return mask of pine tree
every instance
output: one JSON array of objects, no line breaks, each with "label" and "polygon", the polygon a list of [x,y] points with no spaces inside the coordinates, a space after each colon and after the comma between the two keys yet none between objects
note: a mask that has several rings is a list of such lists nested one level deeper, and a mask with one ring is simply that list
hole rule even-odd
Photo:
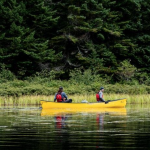
[{"label": "pine tree", "polygon": [[[63,52],[64,59],[68,65],[75,67],[82,65],[86,68],[91,67],[91,68],[99,66],[100,69],[103,65],[107,67],[113,66],[117,66],[118,62],[117,56],[119,56],[120,51],[124,51],[126,56],[128,45],[128,40],[124,39],[123,30],[118,23],[122,23],[121,16],[118,10],[115,10],[116,1],[104,0],[97,0],[77,1],[74,0],[70,1],[63,1],[55,3],[55,9],[59,10],[58,12],[61,16],[59,22],[60,26],[57,32],[57,36],[52,39],[52,43],[60,46],[58,47],[56,46],[58,50]],[[124,58],[119,58],[122,59]]]},{"label": "pine tree", "polygon": [[[142,0],[138,0],[136,1],[132,0],[128,0],[123,3],[119,4],[121,5],[120,9],[122,10],[122,15],[123,15],[122,19],[126,19],[126,23],[124,25],[124,34],[126,38],[130,40],[131,41],[127,44],[130,46],[128,49],[129,50],[126,57],[131,59],[132,64],[133,64],[138,68],[139,68],[144,71],[149,72],[150,72],[150,66],[149,68],[150,58],[149,59],[150,51],[150,47],[149,45],[150,37],[149,18],[148,20],[150,13],[149,11],[150,7],[150,1],[146,0],[147,1]],[[129,6],[127,7],[124,6]]]},{"label": "pine tree", "polygon": [[10,0],[11,1],[1,0],[0,5],[0,67],[5,65],[5,68],[10,70],[20,78],[34,74],[36,71],[40,71],[44,69],[50,70],[55,69],[60,70],[62,69],[67,72],[74,68],[82,66],[85,69],[91,69],[99,73],[110,74],[117,72],[118,65],[125,60],[131,60],[130,63],[133,64],[142,71],[150,72],[149,62],[150,48],[149,44],[150,38],[149,18],[150,12],[150,4],[149,0],[124,0],[120,1],[114,0],[85,0],[87,1],[79,0],[54,0],[32,0],[28,1]]},{"label": "pine tree", "polygon": [[58,57],[50,46],[49,41],[49,37],[51,34],[52,29],[56,22],[57,22],[58,18],[53,18],[54,13],[50,8],[46,6],[42,0],[34,1],[36,0],[28,1],[20,1],[12,0],[8,2],[4,0],[0,1],[0,20],[2,20],[0,28],[1,33],[0,42],[0,65],[5,64],[6,68],[10,69],[13,72],[19,77],[22,77],[34,74],[37,71],[41,69],[39,64],[43,63],[48,63],[50,68],[52,63],[57,61]]}]

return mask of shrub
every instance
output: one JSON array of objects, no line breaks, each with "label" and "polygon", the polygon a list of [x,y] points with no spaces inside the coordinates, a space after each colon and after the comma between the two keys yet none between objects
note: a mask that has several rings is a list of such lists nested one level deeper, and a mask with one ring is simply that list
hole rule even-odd
[{"label": "shrub", "polygon": [[120,81],[129,81],[135,74],[135,70],[136,72],[137,68],[129,63],[131,62],[127,60],[123,60],[125,61],[121,62],[120,66],[116,69],[118,69],[117,74],[119,78],[120,79],[122,80]]},{"label": "shrub", "polygon": [[74,83],[89,85],[95,82],[103,82],[103,83],[105,82],[104,79],[101,78],[100,75],[95,74],[89,69],[82,71],[80,70],[82,69],[74,69],[74,70],[70,72],[70,81]]},{"label": "shrub", "polygon": [[6,69],[3,67],[0,72],[0,80],[1,84],[3,82],[10,81],[14,81],[12,80],[16,79],[15,75],[10,71]]}]

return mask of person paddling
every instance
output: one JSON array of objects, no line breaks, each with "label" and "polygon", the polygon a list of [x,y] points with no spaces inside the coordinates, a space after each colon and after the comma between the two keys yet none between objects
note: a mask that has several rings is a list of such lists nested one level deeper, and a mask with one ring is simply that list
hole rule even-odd
[{"label": "person paddling", "polygon": [[97,102],[106,102],[103,97],[104,87],[100,87],[100,90],[96,95]]},{"label": "person paddling", "polygon": [[72,101],[72,99],[67,99],[67,96],[65,92],[63,92],[63,87],[59,87],[59,89],[57,93],[56,92],[54,99],[54,103],[57,99],[57,103],[58,102],[71,103]]}]

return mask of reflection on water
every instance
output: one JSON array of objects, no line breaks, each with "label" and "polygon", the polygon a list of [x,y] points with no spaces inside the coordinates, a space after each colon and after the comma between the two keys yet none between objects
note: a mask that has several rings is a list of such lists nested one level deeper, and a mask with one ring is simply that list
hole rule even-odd
[{"label": "reflection on water", "polygon": [[133,107],[131,106],[126,109],[95,109],[91,110],[87,109],[73,110],[65,110],[61,109],[57,110],[42,110],[37,107],[29,107],[25,108],[17,107],[0,107],[0,150],[8,150],[13,148],[19,150],[24,150],[31,149],[42,150],[69,149],[90,149],[88,150],[95,149],[150,149],[150,111],[149,107],[135,106]]},{"label": "reflection on water", "polygon": [[104,114],[102,112],[101,114],[97,114],[96,120],[97,122],[98,128],[99,130],[103,130],[104,128]]},{"label": "reflection on water", "polygon": [[58,129],[66,128],[67,124],[66,125],[67,115],[63,114],[64,115],[57,115],[53,118],[55,118],[55,127]]},{"label": "reflection on water", "polygon": [[68,109],[62,108],[64,109],[42,109],[41,114],[41,116],[49,116],[59,114],[67,114],[71,113],[72,114],[82,113],[86,114],[85,113],[89,114],[94,113],[98,114],[101,113],[110,113],[112,115],[116,115],[114,114],[121,115],[126,115],[126,108],[90,108],[92,109],[86,108],[82,108],[72,109]]}]

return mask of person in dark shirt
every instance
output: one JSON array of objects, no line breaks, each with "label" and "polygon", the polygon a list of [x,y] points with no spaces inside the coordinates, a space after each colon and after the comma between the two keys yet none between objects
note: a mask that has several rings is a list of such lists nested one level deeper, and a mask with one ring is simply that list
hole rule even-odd
[{"label": "person in dark shirt", "polygon": [[57,102],[61,102],[70,103],[72,102],[72,99],[68,99],[66,94],[67,93],[63,92],[63,87],[59,87],[59,89],[57,93],[56,92],[54,99],[54,103],[57,99]]}]

